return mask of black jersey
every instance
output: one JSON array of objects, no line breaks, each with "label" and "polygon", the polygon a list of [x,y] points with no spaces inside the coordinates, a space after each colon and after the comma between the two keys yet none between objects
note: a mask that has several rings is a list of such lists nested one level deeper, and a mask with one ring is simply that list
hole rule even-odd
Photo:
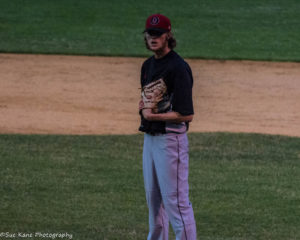
[{"label": "black jersey", "polygon": [[[194,114],[192,95],[193,79],[191,70],[188,64],[175,52],[172,50],[162,58],[157,59],[153,56],[148,59],[143,63],[141,71],[141,84],[142,88],[149,83],[162,78],[167,86],[167,92],[164,98],[170,101],[170,108],[165,111],[172,111],[177,112],[184,116],[190,115]],[[181,133],[187,131],[188,125],[187,123],[180,123],[178,124],[160,121],[146,121],[141,114],[141,124],[139,128],[140,131],[148,133],[163,133],[172,132]]]}]

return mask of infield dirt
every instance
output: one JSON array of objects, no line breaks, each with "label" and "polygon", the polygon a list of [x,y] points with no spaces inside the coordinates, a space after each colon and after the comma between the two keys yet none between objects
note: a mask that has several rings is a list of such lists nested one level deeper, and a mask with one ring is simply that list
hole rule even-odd
[{"label": "infield dirt", "polygon": [[[145,59],[141,58],[96,57],[80,56],[35,55],[0,54],[0,133],[43,134],[132,134],[137,133],[139,123],[138,104],[140,97],[139,74],[142,63]],[[236,61],[194,60],[186,59],[193,71],[194,77],[194,98],[195,116],[190,128],[190,132],[250,132],[296,136],[300,136],[300,63]]]}]

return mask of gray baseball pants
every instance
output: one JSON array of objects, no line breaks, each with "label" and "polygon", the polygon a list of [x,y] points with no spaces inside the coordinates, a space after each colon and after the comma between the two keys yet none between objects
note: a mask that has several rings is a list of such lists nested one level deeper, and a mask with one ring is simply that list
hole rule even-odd
[{"label": "gray baseball pants", "polygon": [[149,210],[149,229],[148,240],[168,240],[169,220],[176,236],[176,240],[196,240],[196,227],[194,217],[193,209],[189,199],[188,170],[189,155],[188,154],[188,139],[186,133],[180,134],[169,133],[152,136],[154,135],[144,134],[143,161],[143,166],[144,182],[147,202]]}]

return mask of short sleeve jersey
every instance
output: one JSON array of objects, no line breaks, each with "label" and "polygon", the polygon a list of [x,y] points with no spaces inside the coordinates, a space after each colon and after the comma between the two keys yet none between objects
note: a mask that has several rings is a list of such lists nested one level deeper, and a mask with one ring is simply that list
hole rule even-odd
[{"label": "short sleeve jersey", "polygon": [[[141,70],[141,87],[159,79],[163,79],[167,87],[167,97],[171,103],[170,108],[166,111],[174,111],[179,113],[184,116],[195,114],[194,113],[192,95],[193,79],[191,70],[189,66],[175,51],[172,50],[162,58],[157,59],[153,56],[146,60],[143,64]],[[166,133],[170,132],[181,133],[188,131],[188,123],[174,123],[159,121],[146,121],[141,114],[141,124],[139,128],[140,131],[152,134],[159,133]]]}]

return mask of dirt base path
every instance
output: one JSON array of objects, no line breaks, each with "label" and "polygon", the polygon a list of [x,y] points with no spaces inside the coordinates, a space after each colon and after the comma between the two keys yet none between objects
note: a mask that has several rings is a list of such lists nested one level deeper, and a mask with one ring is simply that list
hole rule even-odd
[{"label": "dirt base path", "polygon": [[[139,96],[139,73],[143,58],[123,58],[72,56],[0,54],[0,133],[9,133],[68,134],[130,134],[138,132],[139,118],[137,111]],[[195,116],[190,128],[191,132],[212,132],[219,131],[242,132],[252,132],[300,136],[300,63],[282,63],[239,61],[187,60],[193,70],[194,78],[194,94]]]}]

